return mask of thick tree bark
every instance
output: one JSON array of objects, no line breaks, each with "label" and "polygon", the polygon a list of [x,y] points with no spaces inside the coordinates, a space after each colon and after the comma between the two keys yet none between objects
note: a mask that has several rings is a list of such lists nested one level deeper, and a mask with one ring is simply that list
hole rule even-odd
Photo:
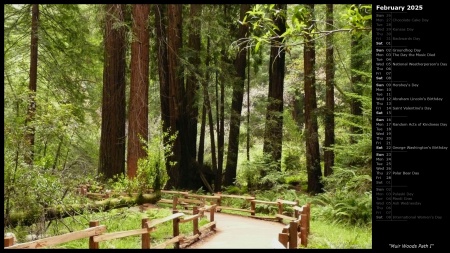
[{"label": "thick tree bark", "polygon": [[182,178],[188,165],[191,162],[183,155],[187,147],[182,144],[187,144],[184,139],[187,139],[186,125],[187,125],[185,114],[184,102],[185,96],[183,73],[179,59],[179,53],[182,46],[182,4],[169,4],[168,7],[168,54],[169,100],[170,122],[170,130],[171,134],[177,133],[172,149],[174,154],[170,157],[171,162],[176,162],[176,164],[168,167],[168,174],[170,178],[165,187],[172,188],[183,188],[186,182],[183,182]]},{"label": "thick tree bark", "polygon": [[35,133],[35,129],[33,123],[35,117],[36,109],[36,97],[35,99],[37,88],[37,75],[38,53],[38,44],[39,12],[39,4],[32,4],[32,13],[31,36],[30,53],[31,51],[30,60],[30,68],[29,91],[29,102],[26,120],[25,119],[26,131],[25,136],[26,144],[30,150],[26,150],[24,158],[25,162],[29,165],[33,165],[34,151]]},{"label": "thick tree bark", "polygon": [[[154,4],[153,8],[155,16],[155,29],[157,38],[156,41],[157,52],[158,62],[158,69],[160,88],[160,96],[161,114],[163,133],[169,133],[170,125],[169,95],[168,70],[167,38],[166,31],[167,23],[166,16],[167,6],[162,4]],[[170,159],[166,158],[165,163],[166,170],[169,171],[170,167]],[[164,143],[169,143],[169,136],[164,134],[163,139]]]},{"label": "thick tree bark", "polygon": [[[245,82],[246,50],[247,43],[240,43],[239,50],[234,64],[236,72],[237,81],[235,81],[233,86],[232,103],[230,121],[230,128],[228,146],[227,160],[225,172],[224,185],[225,186],[233,185],[236,177],[237,165],[239,146],[239,132],[240,128],[243,97]],[[241,24],[239,27],[238,39],[246,38],[249,26]],[[246,12],[250,10],[250,4],[242,4],[240,10],[240,20],[244,19]]]},{"label": "thick tree bark", "polygon": [[[286,31],[286,21],[285,16],[281,15],[271,17],[278,28],[277,33],[277,37],[271,40],[271,45],[269,65],[269,83],[268,102],[266,114],[265,133],[263,151],[266,154],[270,156],[272,162],[277,164],[276,169],[281,172],[282,135],[283,125],[283,99],[285,64],[285,52],[281,37],[278,37]],[[275,8],[285,12],[287,9],[287,4],[276,4]],[[265,176],[265,171],[263,171],[261,176]]]},{"label": "thick tree bark", "polygon": [[[306,151],[306,158],[308,178],[308,186],[307,191],[312,194],[323,192],[323,186],[321,182],[322,173],[321,171],[319,147],[318,134],[318,125],[316,112],[317,108],[315,82],[315,44],[314,39],[310,33],[305,34],[304,55],[304,75],[305,73],[304,82],[305,104],[305,121]],[[311,28],[314,24],[314,4],[307,4],[310,14],[308,18],[306,27]],[[308,30],[309,33],[312,30]]]},{"label": "thick tree bark", "polygon": [[201,24],[200,17],[202,9],[202,4],[190,4],[190,16],[191,20],[189,28],[189,37],[188,46],[192,56],[188,58],[192,69],[187,77],[186,84],[186,95],[187,105],[186,105],[188,116],[188,143],[190,155],[192,159],[196,159],[196,150],[198,115],[198,97],[199,81],[197,76],[201,76],[200,69],[201,32]]},{"label": "thick tree bark", "polygon": [[121,174],[125,172],[125,112],[126,108],[125,91],[126,86],[125,81],[125,70],[126,64],[125,60],[126,48],[126,30],[125,26],[115,27],[115,22],[124,22],[125,5],[119,4],[106,4],[106,10],[105,31],[104,35],[105,51],[104,61],[103,84],[102,113],[102,121],[100,147],[99,172],[107,179],[112,178],[116,175]]},{"label": "thick tree bark", "polygon": [[129,110],[128,119],[128,141],[127,164],[127,175],[130,179],[136,176],[138,168],[138,159],[146,157],[146,151],[144,148],[145,143],[141,143],[140,137],[145,141],[148,141],[148,115],[149,107],[148,102],[149,80],[149,39],[148,20],[150,9],[150,5],[146,4],[134,4],[132,8],[133,24],[133,35],[134,40],[131,46],[131,70]]},{"label": "thick tree bark", "polygon": [[[328,176],[332,174],[334,163],[334,152],[331,148],[334,146],[335,140],[335,133],[334,129],[335,125],[334,116],[334,86],[335,66],[333,57],[333,40],[332,33],[326,37],[326,101],[325,124],[324,159],[324,176]],[[333,4],[327,4],[326,19],[326,30],[330,31],[334,29],[333,24]]]}]

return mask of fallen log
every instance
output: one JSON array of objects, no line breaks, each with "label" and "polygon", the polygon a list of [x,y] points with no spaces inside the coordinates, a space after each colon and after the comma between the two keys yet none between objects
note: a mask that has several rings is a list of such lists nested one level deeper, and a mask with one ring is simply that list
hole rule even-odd
[{"label": "fallen log", "polygon": [[[123,207],[128,207],[145,203],[155,204],[160,198],[154,194],[144,194],[136,197],[129,197],[121,196],[117,198],[113,198],[96,201],[91,201],[85,204],[59,205],[47,208],[43,210],[44,212],[45,221],[54,220],[82,214],[86,212],[91,212],[106,211]],[[14,227],[18,225],[29,226],[35,223],[40,216],[37,212],[12,212],[9,217],[4,217],[4,227]]]}]

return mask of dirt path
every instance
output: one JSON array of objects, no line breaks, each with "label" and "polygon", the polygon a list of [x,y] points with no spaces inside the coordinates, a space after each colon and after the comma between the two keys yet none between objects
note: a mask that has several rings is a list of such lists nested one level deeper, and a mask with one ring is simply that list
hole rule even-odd
[{"label": "dirt path", "polygon": [[229,214],[215,213],[215,220],[217,224],[215,233],[193,244],[186,248],[197,249],[220,248],[224,249],[239,248],[255,249],[257,248],[261,249],[266,248],[270,249],[281,248],[282,246],[278,241],[278,235],[284,226],[282,223],[261,220]]}]

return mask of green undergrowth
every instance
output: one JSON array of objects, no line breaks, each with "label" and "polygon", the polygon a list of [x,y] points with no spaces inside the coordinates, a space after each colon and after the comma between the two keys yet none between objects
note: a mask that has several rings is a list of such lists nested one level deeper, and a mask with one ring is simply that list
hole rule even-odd
[{"label": "green undergrowth", "polygon": [[[69,217],[58,221],[52,221],[47,230],[47,235],[52,236],[59,235],[75,231],[79,231],[89,227],[89,221],[98,220],[100,225],[105,225],[107,229],[105,233],[121,231],[133,230],[141,228],[142,218],[147,218],[150,220],[162,218],[172,214],[171,209],[149,209],[142,212],[137,209],[125,208],[111,210],[107,212],[91,213],[78,216]],[[99,243],[100,249],[141,249],[141,235],[135,235],[122,238],[104,241]],[[155,246],[173,237],[173,225],[172,221],[168,221],[156,226],[156,231],[150,233],[151,245]],[[89,249],[89,238],[85,238],[69,242],[48,247],[48,248],[69,249]],[[193,235],[193,222],[187,222],[185,223],[180,223],[180,233],[188,236]],[[26,228],[16,228],[15,232],[19,240],[26,234]],[[209,213],[205,213],[205,216],[199,220],[199,227],[209,223]],[[168,248],[174,247],[171,244]]]},{"label": "green undergrowth", "polygon": [[310,234],[308,238],[308,249],[372,249],[372,231],[371,227],[352,226],[344,224],[331,224],[330,222],[319,220],[312,220],[310,224]]}]

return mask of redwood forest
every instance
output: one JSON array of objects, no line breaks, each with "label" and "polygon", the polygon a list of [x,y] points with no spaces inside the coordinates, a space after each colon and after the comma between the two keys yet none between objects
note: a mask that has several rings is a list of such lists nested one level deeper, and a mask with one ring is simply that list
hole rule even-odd
[{"label": "redwood forest", "polygon": [[[164,191],[183,191],[206,195],[222,194],[252,196],[265,201],[286,200],[311,203],[312,236],[309,248],[371,248],[372,198],[372,6],[363,4],[4,4],[4,233],[13,233],[19,242],[30,241],[30,235],[58,235],[84,229],[92,217],[128,217],[123,208],[157,202],[164,197]],[[86,198],[85,188],[94,195],[107,194],[118,201]],[[260,213],[278,212],[269,205],[259,205]],[[347,237],[334,239],[321,234],[322,230]],[[235,202],[237,208],[248,204]],[[113,247],[135,247],[126,244]],[[68,244],[68,248],[82,247]]]}]

